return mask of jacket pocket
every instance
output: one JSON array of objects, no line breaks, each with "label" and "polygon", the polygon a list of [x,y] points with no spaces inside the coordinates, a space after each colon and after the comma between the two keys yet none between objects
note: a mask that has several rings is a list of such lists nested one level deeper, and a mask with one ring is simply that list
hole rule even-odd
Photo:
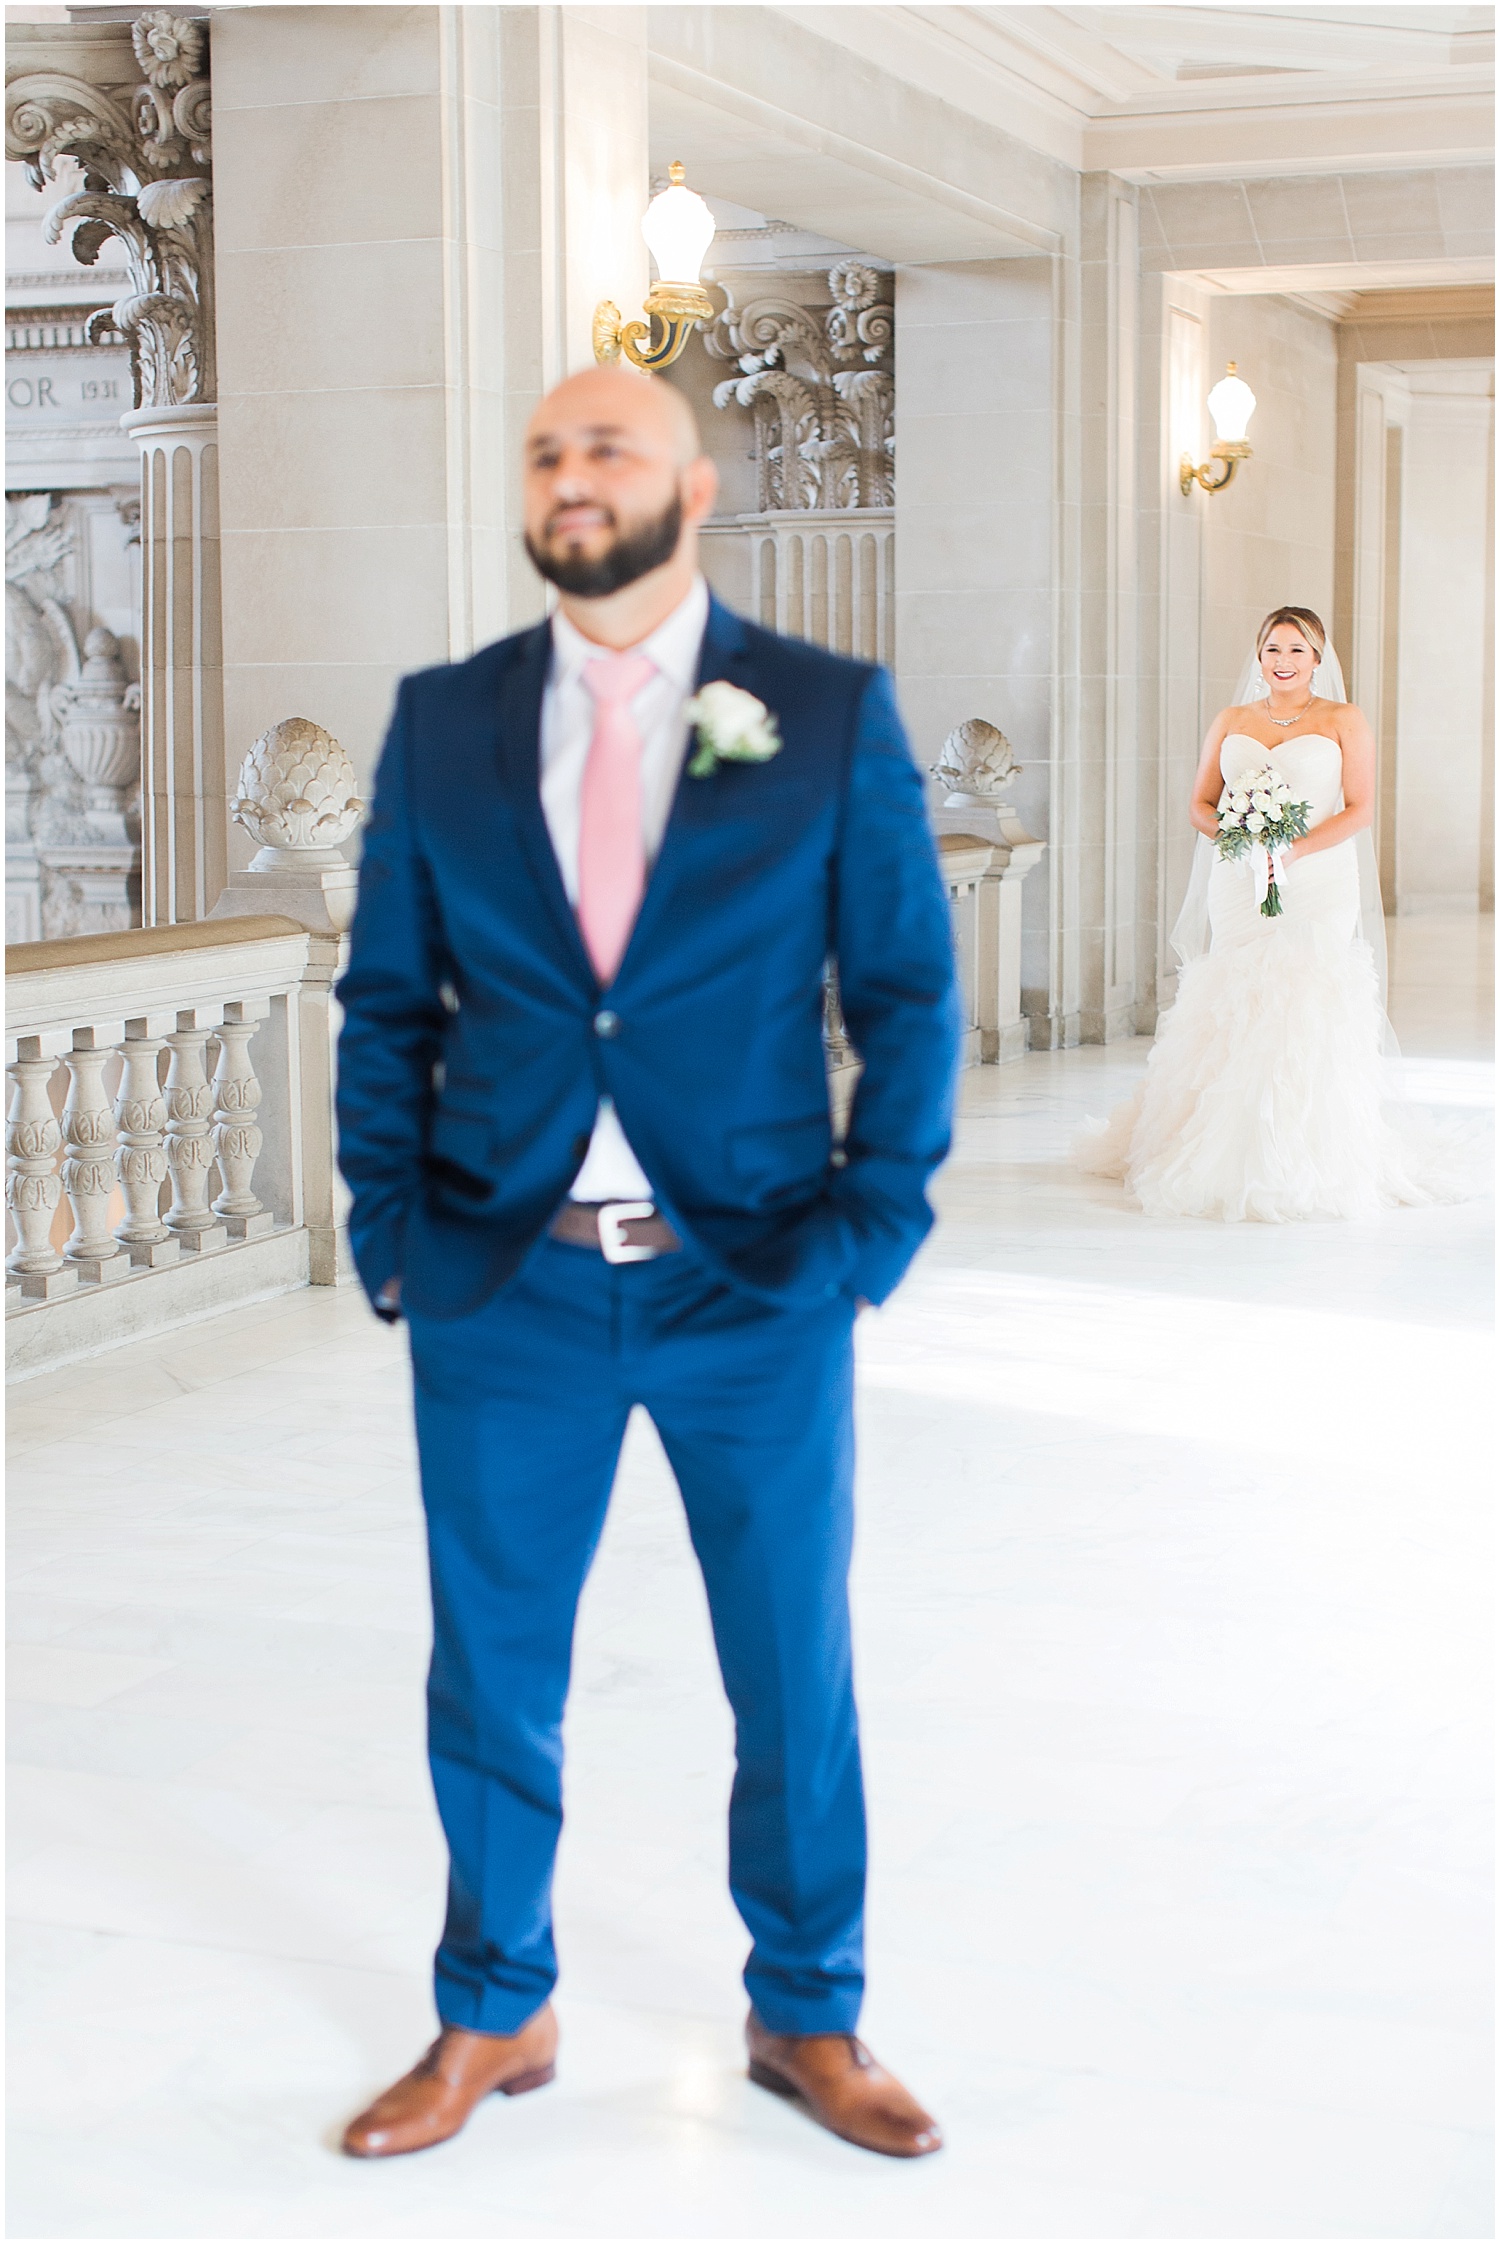
[{"label": "jacket pocket", "polygon": [[739,1185],[749,1188],[757,1204],[764,1205],[784,1198],[803,1199],[821,1184],[831,1153],[831,1121],[827,1111],[780,1123],[743,1127],[728,1134],[729,1171]]},{"label": "jacket pocket", "polygon": [[490,1198],[496,1186],[491,1172],[496,1131],[494,1118],[439,1107],[432,1121],[427,1164],[431,1179],[443,1188],[471,1202]]}]

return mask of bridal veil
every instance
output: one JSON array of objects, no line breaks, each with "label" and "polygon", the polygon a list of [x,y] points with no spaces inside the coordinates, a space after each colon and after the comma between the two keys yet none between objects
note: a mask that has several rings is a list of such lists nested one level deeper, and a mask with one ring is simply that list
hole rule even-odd
[{"label": "bridal veil", "polygon": [[[1173,949],[1183,964],[1206,951],[1209,943],[1208,890],[1216,853],[1214,845],[1205,835],[1198,836],[1185,900],[1169,937]],[[1360,894],[1359,937],[1369,945],[1375,959],[1382,1010],[1387,1004],[1388,970],[1384,909],[1371,830],[1367,826],[1354,837]],[[1329,644],[1314,672],[1311,684],[1313,695],[1339,703],[1348,700],[1338,656]],[[1245,706],[1270,697],[1257,654],[1252,651],[1240,676],[1233,705]],[[1387,1050],[1394,1050],[1394,1039],[1387,1023]]]}]

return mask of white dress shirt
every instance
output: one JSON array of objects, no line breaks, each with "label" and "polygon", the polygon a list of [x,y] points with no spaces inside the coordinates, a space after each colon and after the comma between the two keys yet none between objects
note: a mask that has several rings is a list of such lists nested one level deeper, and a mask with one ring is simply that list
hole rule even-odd
[{"label": "white dress shirt", "polygon": [[[689,730],[683,709],[694,692],[709,603],[708,587],[700,575],[684,600],[649,637],[627,652],[644,654],[656,669],[629,704],[642,740],[641,783],[643,837],[648,878],[662,842],[686,753]],[[587,640],[559,610],[552,616],[552,658],[540,719],[540,792],[543,811],[569,903],[577,907],[582,781],[594,729],[596,705],[583,680],[584,667],[591,658],[613,652]],[[609,1098],[600,1100],[588,1153],[570,1192],[573,1199],[586,1202],[652,1199],[652,1188],[633,1153]]]}]

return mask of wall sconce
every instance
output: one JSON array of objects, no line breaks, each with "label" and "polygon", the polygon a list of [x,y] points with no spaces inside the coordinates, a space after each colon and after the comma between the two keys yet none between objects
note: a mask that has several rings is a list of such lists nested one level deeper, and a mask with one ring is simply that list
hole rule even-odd
[{"label": "wall sconce", "polygon": [[[1180,490],[1185,497],[1195,482],[1209,494],[1224,489],[1232,479],[1238,462],[1251,456],[1251,446],[1243,439],[1257,401],[1248,384],[1238,377],[1236,363],[1231,360],[1225,377],[1210,390],[1207,401],[1218,439],[1211,448],[1210,462],[1196,467],[1188,453],[1182,455],[1180,466]],[[1220,462],[1224,471],[1215,477],[1211,462]]]},{"label": "wall sconce", "polygon": [[[651,372],[671,364],[683,350],[691,327],[714,314],[712,301],[698,279],[702,263],[715,232],[714,221],[703,199],[684,185],[684,166],[678,161],[670,165],[670,185],[652,200],[642,222],[642,231],[657,265],[658,278],[644,300],[645,320],[624,324],[618,306],[605,299],[595,308],[592,346],[598,363],[613,363],[623,356],[640,369]],[[661,342],[643,350],[653,318],[662,322]]]}]

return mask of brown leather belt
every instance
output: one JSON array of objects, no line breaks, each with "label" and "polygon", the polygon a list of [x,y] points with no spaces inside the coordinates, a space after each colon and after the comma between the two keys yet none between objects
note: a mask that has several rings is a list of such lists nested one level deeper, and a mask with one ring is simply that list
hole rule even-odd
[{"label": "brown leather belt", "polygon": [[625,1201],[594,1204],[568,1200],[560,1208],[548,1227],[550,1236],[562,1242],[596,1249],[611,1264],[651,1260],[659,1255],[679,1251],[683,1243],[649,1200]]}]

